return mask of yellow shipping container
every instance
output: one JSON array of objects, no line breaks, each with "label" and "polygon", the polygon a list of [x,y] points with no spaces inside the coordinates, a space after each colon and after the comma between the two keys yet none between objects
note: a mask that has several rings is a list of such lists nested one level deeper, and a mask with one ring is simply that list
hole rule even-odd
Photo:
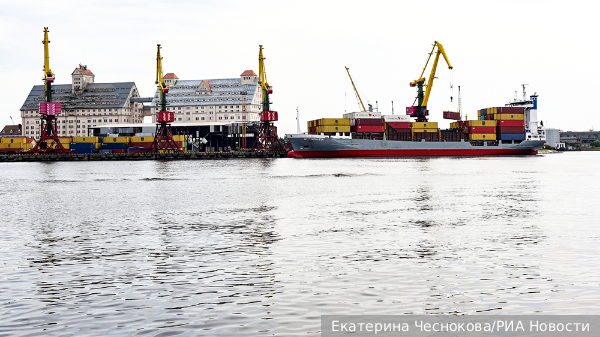
[{"label": "yellow shipping container", "polygon": [[152,136],[146,136],[142,137],[131,137],[131,141],[132,143],[143,142],[148,142],[150,143],[154,141],[154,137]]},{"label": "yellow shipping container", "polygon": [[1,143],[27,143],[27,138],[17,138],[9,137],[5,137],[1,139]]},{"label": "yellow shipping container", "polygon": [[103,143],[128,143],[129,141],[129,137],[104,137],[103,139]]},{"label": "yellow shipping container", "polygon": [[477,110],[477,116],[480,117],[481,117],[481,110]]},{"label": "yellow shipping container", "polygon": [[484,126],[493,127],[497,126],[497,122],[494,120],[472,120],[467,122],[469,127],[473,127]]},{"label": "yellow shipping container", "polygon": [[65,144],[70,144],[72,141],[72,137],[59,137],[59,141],[64,145]]},{"label": "yellow shipping container", "polygon": [[77,143],[97,143],[98,141],[98,137],[73,137],[72,142]]},{"label": "yellow shipping container", "polygon": [[411,125],[412,128],[423,129],[438,129],[438,123],[436,122],[412,122]]},{"label": "yellow shipping container", "polygon": [[431,128],[425,129],[421,128],[417,129],[418,128],[413,128],[412,131],[414,133],[421,133],[423,132],[436,133],[440,130],[439,129],[435,129]]},{"label": "yellow shipping container", "polygon": [[495,114],[494,117],[495,120],[524,120],[524,114]]},{"label": "yellow shipping container", "polygon": [[345,126],[318,126],[316,131],[318,132],[316,133],[333,133],[346,132],[350,132],[351,130],[349,125]]},{"label": "yellow shipping container", "polygon": [[469,134],[469,139],[472,140],[496,140],[496,134]]},{"label": "yellow shipping container", "polygon": [[20,149],[24,148],[25,145],[27,145],[27,143],[0,143],[0,149]]},{"label": "yellow shipping container", "polygon": [[319,120],[319,126],[350,126],[350,119],[342,118],[337,119],[335,118],[323,118]]},{"label": "yellow shipping container", "polygon": [[177,142],[180,141],[182,142],[185,141],[185,135],[173,135],[173,140]]}]

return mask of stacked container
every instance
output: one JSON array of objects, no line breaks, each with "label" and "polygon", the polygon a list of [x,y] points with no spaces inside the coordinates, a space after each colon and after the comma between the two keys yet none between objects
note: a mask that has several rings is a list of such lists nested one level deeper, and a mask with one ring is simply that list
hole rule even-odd
[{"label": "stacked container", "polygon": [[427,141],[440,141],[440,132],[438,128],[438,122],[411,122],[412,137],[414,141],[426,140]]},{"label": "stacked container", "polygon": [[469,140],[496,140],[496,121],[490,120],[472,120],[467,122],[468,126]]},{"label": "stacked container", "polygon": [[386,139],[391,140],[408,141],[412,141],[412,134],[411,129],[410,116],[406,115],[384,115],[383,118],[385,122],[385,131]]},{"label": "stacked container", "polygon": [[497,120],[497,129],[498,139],[504,141],[521,140],[525,140],[524,113],[524,107],[503,107],[501,108],[497,108],[497,112],[494,116],[494,119]]},{"label": "stacked container", "polygon": [[31,141],[28,142],[28,139],[24,137],[4,137],[6,138],[1,138],[0,143],[0,152],[7,152],[18,153],[25,152],[31,150],[32,146]]},{"label": "stacked container", "polygon": [[130,141],[130,137],[103,137],[102,143],[100,147],[100,153],[126,153],[129,146]]},{"label": "stacked container", "polygon": [[379,117],[380,118],[358,118],[354,120],[354,126],[352,126],[352,132],[361,133],[383,133],[385,130],[384,122],[383,118]]},{"label": "stacked container", "polygon": [[98,137],[73,137],[70,144],[70,148],[71,152],[76,153],[83,153],[88,154],[93,153],[97,153],[97,151],[100,147],[100,143],[98,143]]}]

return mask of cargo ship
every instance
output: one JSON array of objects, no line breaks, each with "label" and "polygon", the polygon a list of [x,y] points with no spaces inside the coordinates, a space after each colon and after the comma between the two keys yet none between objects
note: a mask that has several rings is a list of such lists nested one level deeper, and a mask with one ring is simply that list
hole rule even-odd
[{"label": "cargo ship", "polygon": [[[398,157],[465,156],[535,155],[539,149],[545,145],[545,132],[543,124],[537,122],[537,93],[526,99],[525,91],[522,100],[515,100],[502,107],[496,107],[479,110],[477,120],[456,121],[446,130],[439,129],[436,122],[410,122],[411,107],[407,108],[407,115],[381,115],[373,111],[345,114],[342,119],[326,118],[308,122],[308,133],[286,135],[293,148],[287,157],[298,158],[340,158],[350,157],[373,158]],[[447,112],[443,112],[446,119]]]}]

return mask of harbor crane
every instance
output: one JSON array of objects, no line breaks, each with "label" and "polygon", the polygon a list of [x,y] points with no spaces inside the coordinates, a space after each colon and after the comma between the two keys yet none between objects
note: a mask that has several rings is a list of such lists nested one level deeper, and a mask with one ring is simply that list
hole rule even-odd
[{"label": "harbor crane", "polygon": [[272,122],[278,121],[278,111],[270,111],[270,96],[273,92],[272,87],[268,84],[264,62],[265,58],[263,55],[263,46],[259,44],[259,80],[258,84],[261,89],[263,98],[262,107],[262,111],[260,114],[260,122],[257,135],[253,147],[252,146],[253,151],[283,151],[283,147],[277,135],[277,129]]},{"label": "harbor crane", "polygon": [[53,93],[52,84],[55,78],[54,73],[51,71],[49,63],[49,50],[48,27],[44,27],[44,39],[42,42],[44,45],[44,101],[39,104],[40,122],[40,137],[35,146],[30,152],[32,153],[53,154],[71,154],[72,152],[64,148],[58,137],[56,116],[62,112],[62,108],[61,103],[52,101],[52,95]]},{"label": "harbor crane", "polygon": [[157,44],[157,60],[156,79],[155,83],[158,85],[160,110],[156,116],[156,122],[157,120],[155,135],[153,143],[149,147],[148,152],[173,152],[178,153],[182,152],[173,139],[173,136],[170,123],[174,122],[174,112],[167,111],[167,96],[169,89],[163,77],[162,62],[162,58],[160,52],[161,48],[161,44]]},{"label": "harbor crane", "polygon": [[[421,74],[418,79],[410,83],[410,87],[417,87],[417,99],[416,97],[417,105],[415,106],[407,107],[407,114],[413,117],[417,117],[417,122],[427,122],[427,116],[428,114],[427,105],[433,85],[440,54],[444,57],[449,69],[453,69],[449,61],[446,53],[442,44],[436,41],[435,40],[432,50],[429,54],[429,56]],[[435,57],[428,81],[425,84],[425,79],[423,76],[427,68],[429,61],[435,52]],[[427,86],[425,92],[423,90],[423,86]]]}]

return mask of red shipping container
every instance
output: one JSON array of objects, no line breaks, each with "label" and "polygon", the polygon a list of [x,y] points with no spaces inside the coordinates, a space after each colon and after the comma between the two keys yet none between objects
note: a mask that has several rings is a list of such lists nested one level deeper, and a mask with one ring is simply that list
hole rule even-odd
[{"label": "red shipping container", "polygon": [[443,118],[445,119],[460,120],[460,114],[459,112],[443,111]]},{"label": "red shipping container", "polygon": [[524,127],[524,121],[522,120],[501,120],[497,121],[497,123],[498,126],[509,126],[513,127],[520,126]]},{"label": "red shipping container", "polygon": [[358,125],[354,126],[352,131],[355,132],[363,132],[361,133],[369,132],[380,133],[384,132],[384,128],[383,126],[363,125]]},{"label": "red shipping container", "polygon": [[496,127],[486,127],[480,126],[482,127],[469,127],[468,130],[469,133],[480,133],[495,134],[496,132]]},{"label": "red shipping container", "polygon": [[524,107],[498,107],[497,109],[497,113],[500,114],[524,114]]},{"label": "red shipping container", "polygon": [[396,129],[410,129],[411,127],[411,123],[409,122],[387,122],[387,123],[391,128]]},{"label": "red shipping container", "polygon": [[368,126],[383,126],[384,124],[384,122],[382,118],[363,118],[361,119],[356,119],[355,121],[355,125]]},{"label": "red shipping container", "polygon": [[497,133],[500,134],[524,134],[525,132],[525,128],[522,126],[501,126],[497,127]]},{"label": "red shipping container", "polygon": [[151,142],[131,142],[130,145],[130,147],[139,147],[148,148],[153,143]]},{"label": "red shipping container", "polygon": [[122,153],[126,153],[128,151],[125,149],[113,149],[110,151],[114,154]]}]

